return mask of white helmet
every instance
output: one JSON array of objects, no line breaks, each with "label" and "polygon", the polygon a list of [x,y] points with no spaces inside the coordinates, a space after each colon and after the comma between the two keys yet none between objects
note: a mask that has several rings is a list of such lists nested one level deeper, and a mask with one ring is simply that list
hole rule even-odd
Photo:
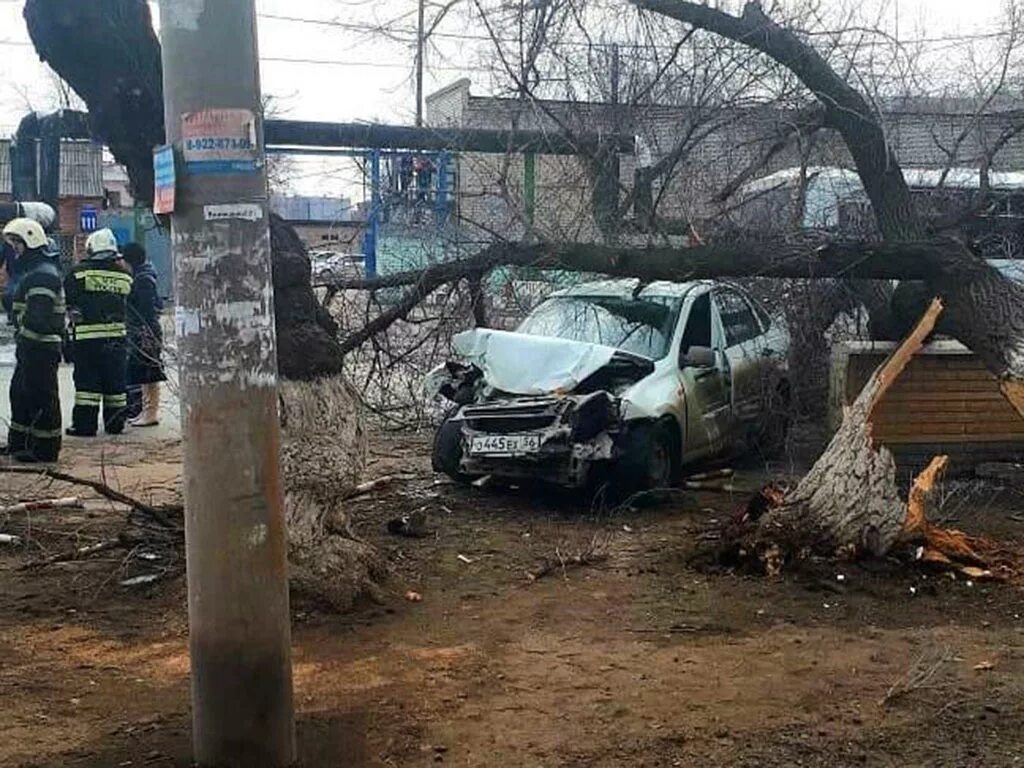
[{"label": "white helmet", "polygon": [[117,254],[119,250],[118,244],[114,233],[108,228],[104,228],[96,231],[87,238],[86,245],[86,251],[89,256],[94,256],[105,253]]},{"label": "white helmet", "polygon": [[40,202],[25,202],[19,204],[23,216],[34,220],[41,224],[45,229],[50,228],[56,219],[56,214],[54,210],[50,205]]},{"label": "white helmet", "polygon": [[47,246],[48,240],[43,228],[39,223],[32,219],[22,217],[11,220],[4,228],[3,233],[4,237],[16,237],[23,241],[28,249],[33,250]]}]

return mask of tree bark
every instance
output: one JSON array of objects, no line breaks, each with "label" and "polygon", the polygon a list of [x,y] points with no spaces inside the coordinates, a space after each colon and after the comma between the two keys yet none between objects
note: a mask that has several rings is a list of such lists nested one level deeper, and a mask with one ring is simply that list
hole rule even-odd
[{"label": "tree bark", "polygon": [[777,573],[786,560],[800,556],[803,549],[832,553],[839,551],[880,556],[888,552],[904,529],[908,508],[897,490],[895,460],[887,448],[876,445],[871,433],[871,417],[873,410],[931,332],[942,309],[942,303],[936,299],[908,337],[885,363],[876,370],[855,401],[845,412],[841,426],[822,455],[793,491],[785,496],[783,505],[762,517],[757,535],[758,549],[769,573]]},{"label": "tree bark", "polygon": [[286,491],[286,519],[288,535],[290,581],[293,590],[344,613],[362,596],[377,598],[386,572],[385,560],[376,548],[358,537],[352,530],[344,504],[358,486],[363,474],[366,458],[366,440],[360,396],[342,377],[327,377],[314,382],[284,382],[280,388],[280,408],[283,431],[282,460]]}]

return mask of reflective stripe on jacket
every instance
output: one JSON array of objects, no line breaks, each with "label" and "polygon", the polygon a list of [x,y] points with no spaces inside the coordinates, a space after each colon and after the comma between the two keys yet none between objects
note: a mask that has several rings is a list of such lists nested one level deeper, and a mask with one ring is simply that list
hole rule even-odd
[{"label": "reflective stripe on jacket", "polygon": [[53,262],[40,252],[30,252],[19,258],[24,261],[12,303],[12,317],[16,329],[15,334],[16,340],[30,343],[52,345],[58,348],[62,342],[65,325],[65,305],[59,270]]},{"label": "reflective stripe on jacket", "polygon": [[126,302],[132,287],[132,277],[118,261],[106,259],[86,259],[74,267],[64,282],[68,306],[77,312],[74,337],[76,341],[125,338],[126,334]]}]

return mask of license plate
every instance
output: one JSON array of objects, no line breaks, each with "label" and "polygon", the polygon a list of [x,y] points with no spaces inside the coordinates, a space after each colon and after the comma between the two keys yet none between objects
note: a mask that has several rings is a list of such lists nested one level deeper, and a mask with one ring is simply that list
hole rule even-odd
[{"label": "license plate", "polygon": [[471,439],[470,452],[473,455],[511,456],[538,453],[540,449],[540,436],[536,434],[514,434],[512,435],[493,435],[475,436]]}]

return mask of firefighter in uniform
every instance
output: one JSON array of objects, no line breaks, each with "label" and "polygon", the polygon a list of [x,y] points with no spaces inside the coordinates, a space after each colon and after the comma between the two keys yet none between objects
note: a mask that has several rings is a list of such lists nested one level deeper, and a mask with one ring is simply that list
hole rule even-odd
[{"label": "firefighter in uniform", "polygon": [[61,416],[58,383],[58,367],[60,362],[65,320],[65,307],[59,270],[48,252],[48,239],[41,225],[30,218],[18,218],[8,222],[3,231],[4,238],[18,257],[20,278],[12,297],[11,317],[15,327],[16,365],[10,388],[11,417],[7,446],[1,450],[22,462],[55,462],[61,448]]},{"label": "firefighter in uniform", "polygon": [[108,229],[101,229],[91,235],[86,242],[87,257],[73,268],[64,283],[68,306],[74,318],[72,342],[76,394],[71,427],[66,431],[69,436],[92,437],[97,434],[99,413],[102,406],[106,434],[120,434],[124,429],[127,413],[127,379],[126,302],[132,286],[132,278],[120,255],[115,235]]}]

